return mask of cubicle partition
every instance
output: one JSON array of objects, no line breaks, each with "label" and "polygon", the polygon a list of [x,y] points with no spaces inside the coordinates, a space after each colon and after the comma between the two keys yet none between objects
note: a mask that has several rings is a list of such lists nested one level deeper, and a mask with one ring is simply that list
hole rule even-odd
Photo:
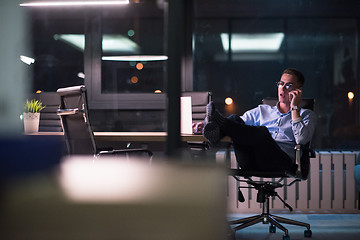
[{"label": "cubicle partition", "polygon": [[[308,180],[295,183],[295,184],[277,190],[278,194],[286,200],[294,209],[294,211],[303,211],[309,213],[313,212],[320,213],[359,213],[358,207],[359,201],[356,191],[354,172],[355,163],[357,152],[320,151],[316,153],[316,158],[311,159],[311,172]],[[260,204],[256,202],[256,191],[253,189],[241,189],[246,200],[242,203],[237,200],[239,183],[233,177],[229,177],[228,182],[227,200],[229,213],[259,212]],[[274,210],[289,212],[288,209],[277,198],[272,198],[269,206]],[[236,168],[236,159],[233,151],[231,154],[231,167]],[[217,152],[217,159],[224,159],[225,155],[224,151]],[[242,186],[246,186],[246,183],[242,183]]]}]

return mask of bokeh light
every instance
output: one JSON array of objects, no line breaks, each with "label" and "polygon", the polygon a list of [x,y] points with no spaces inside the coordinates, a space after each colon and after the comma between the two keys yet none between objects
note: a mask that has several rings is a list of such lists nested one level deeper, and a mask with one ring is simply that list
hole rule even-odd
[{"label": "bokeh light", "polygon": [[131,77],[131,81],[130,79],[131,83],[135,84],[138,83],[139,80],[137,76],[135,76]]},{"label": "bokeh light", "polygon": [[228,105],[234,104],[233,103],[233,99],[229,97],[228,96],[225,100],[225,104]]},{"label": "bokeh light", "polygon": [[130,31],[129,29],[127,33],[129,37],[133,37],[135,35],[135,31],[132,29],[130,29]]},{"label": "bokeh light", "polygon": [[136,67],[138,70],[142,70],[144,66],[143,65],[142,63],[138,63],[137,62]]},{"label": "bokeh light", "polygon": [[348,92],[348,99],[351,100],[354,98],[354,93],[352,92]]}]

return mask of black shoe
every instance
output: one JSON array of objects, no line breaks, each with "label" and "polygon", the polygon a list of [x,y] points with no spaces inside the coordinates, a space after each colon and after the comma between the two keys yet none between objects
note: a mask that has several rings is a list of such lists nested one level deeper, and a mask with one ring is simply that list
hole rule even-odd
[{"label": "black shoe", "polygon": [[218,144],[221,138],[220,129],[219,125],[214,122],[210,121],[209,123],[208,121],[204,127],[203,132],[203,136],[209,141],[210,145],[215,146]]},{"label": "black shoe", "polygon": [[209,122],[213,122],[219,125],[220,127],[225,122],[226,118],[223,116],[217,111],[213,102],[211,102],[207,105],[206,110],[205,124]]}]

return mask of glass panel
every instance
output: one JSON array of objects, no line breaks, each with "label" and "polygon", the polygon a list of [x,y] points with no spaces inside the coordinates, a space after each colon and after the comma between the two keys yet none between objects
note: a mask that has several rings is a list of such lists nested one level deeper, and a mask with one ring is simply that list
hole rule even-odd
[{"label": "glass panel", "polygon": [[141,6],[141,4],[132,9],[134,14],[125,17],[119,14],[103,14],[102,34],[102,72],[101,76],[102,80],[101,89],[101,93],[153,93],[157,90],[164,91],[164,71],[165,67],[164,54],[164,17],[161,9],[153,13],[151,17],[139,17],[138,11],[150,5]]},{"label": "glass panel", "polygon": [[[35,63],[31,65],[33,69],[33,91],[40,90],[54,93],[58,88],[83,84],[87,85],[89,107],[91,111],[94,129],[114,131],[124,130],[122,126],[126,126],[126,131],[155,131],[164,130],[166,114],[165,105],[165,95],[153,93],[157,90],[164,92],[165,67],[164,52],[164,17],[163,4],[157,4],[155,0],[137,4],[133,3],[122,7],[110,8],[26,8],[31,14],[33,55],[29,56],[35,58]],[[125,61],[110,60],[105,57],[129,56],[144,55],[153,57],[136,61],[132,58]],[[156,122],[157,124],[144,123],[144,116],[150,121]],[[131,125],[127,124],[129,117],[135,115]],[[155,109],[155,120],[151,110],[142,111],[146,109]],[[134,112],[121,111],[117,109],[130,109]],[[110,117],[104,121],[100,118],[106,116]],[[99,81],[102,77],[103,81]]]},{"label": "glass panel", "polygon": [[[282,71],[288,67],[296,67],[304,73],[306,80],[303,97],[316,98],[316,112],[318,116],[318,127],[312,144],[318,149],[329,149],[350,150],[357,149],[360,143],[359,104],[356,98],[360,84],[356,77],[358,62],[357,20],[350,18],[322,18],[318,17],[298,18],[281,18],[261,19],[248,17],[244,19],[225,17],[216,18],[196,19],[194,39],[194,89],[200,91],[213,91],[213,99],[224,115],[228,115],[232,113],[241,114],[259,104],[264,97],[276,97],[277,90],[275,82],[279,81]],[[263,41],[257,48],[252,45],[261,39],[268,38],[268,42],[275,40],[276,47],[266,49]],[[226,97],[230,97],[234,100],[234,104],[227,106],[224,101]],[[349,98],[349,91],[355,94],[354,100]],[[244,42],[243,39],[252,41]]]},{"label": "glass panel", "polygon": [[166,126],[165,122],[166,116],[166,112],[159,110],[144,110],[140,111],[132,110],[90,110],[91,118],[91,122],[94,131],[122,131],[126,132],[133,131],[140,131],[138,132],[147,131],[166,131]]},{"label": "glass panel", "polygon": [[[194,89],[201,91],[209,91],[213,92],[213,100],[225,111],[224,114],[228,115],[234,113],[241,113],[259,104],[262,98],[269,96],[276,96],[276,87],[275,82],[279,80],[282,68],[282,64],[284,59],[284,49],[283,36],[284,34],[283,21],[279,20],[235,20],[231,21],[217,20],[208,20],[206,21],[198,21],[196,26],[194,62]],[[278,34],[280,38],[275,46],[269,46],[275,49],[259,49],[272,38]],[[231,97],[234,101],[233,108],[225,107],[224,101],[226,97]],[[251,44],[257,41],[261,42],[255,44],[252,49],[245,49]],[[229,30],[227,26],[233,26]]]},{"label": "glass panel", "polygon": [[229,90],[227,82],[231,82],[228,61],[228,56],[223,49],[220,34],[229,32],[228,25],[226,20],[200,20],[195,22],[194,37],[194,51],[193,55],[194,63],[194,78],[193,85],[194,91],[212,91],[216,100]]},{"label": "glass panel", "polygon": [[360,131],[358,111],[359,106],[357,102],[348,99],[348,92],[357,92],[359,83],[355,76],[357,63],[357,28],[355,19],[297,19],[289,20],[288,25],[289,30],[288,49],[288,59],[289,65],[296,66],[303,71],[307,79],[304,89],[306,96],[314,96],[316,99],[316,111],[318,115],[318,120],[316,142],[316,146],[321,148],[352,149],[358,147],[358,139],[360,139]]},{"label": "glass panel", "polygon": [[34,72],[33,79],[33,91],[41,90],[42,91],[55,91],[61,87],[84,84],[84,19],[81,14],[74,10],[63,11],[59,9],[54,10],[36,9],[31,9],[32,32],[33,52],[33,56],[35,60],[33,67]]}]

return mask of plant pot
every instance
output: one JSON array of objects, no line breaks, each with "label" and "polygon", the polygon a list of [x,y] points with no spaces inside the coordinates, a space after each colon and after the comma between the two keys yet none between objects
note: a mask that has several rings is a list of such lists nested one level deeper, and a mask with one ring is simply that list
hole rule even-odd
[{"label": "plant pot", "polygon": [[40,113],[23,113],[24,125],[24,132],[27,133],[34,133],[38,132],[39,127]]}]

